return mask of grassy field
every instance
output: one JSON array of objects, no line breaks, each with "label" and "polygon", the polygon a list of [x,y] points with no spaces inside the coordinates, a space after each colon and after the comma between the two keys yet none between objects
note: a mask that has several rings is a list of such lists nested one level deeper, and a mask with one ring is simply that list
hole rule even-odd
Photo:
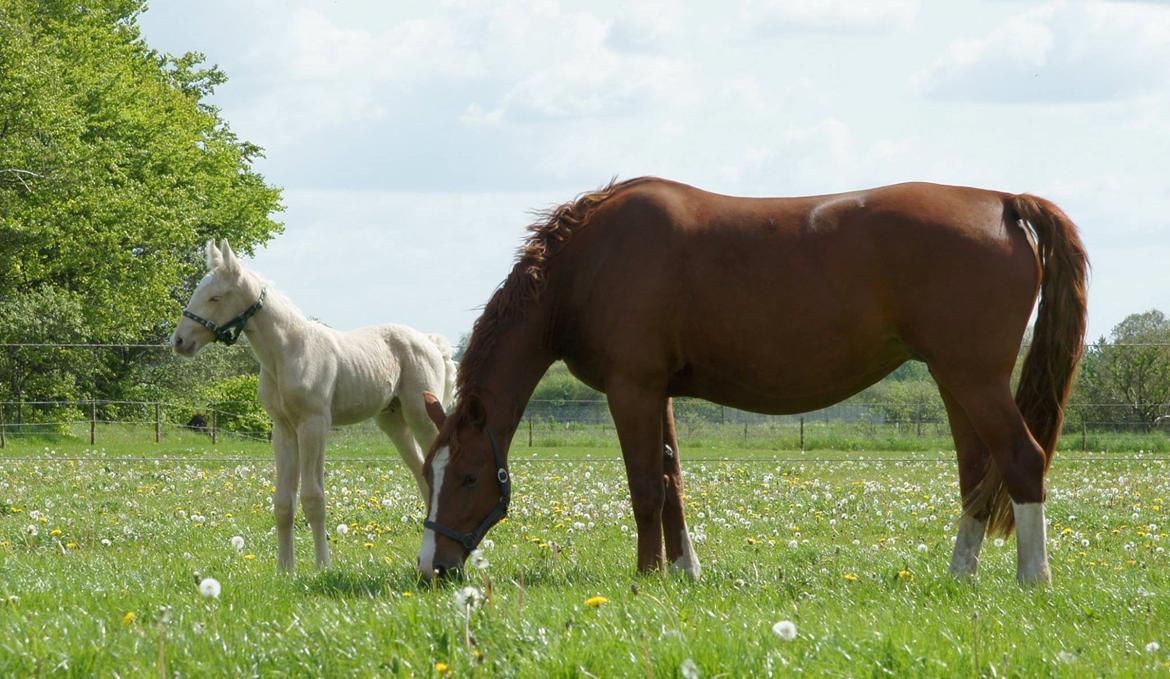
[{"label": "grassy field", "polygon": [[[510,519],[492,531],[487,567],[458,583],[434,586],[418,582],[412,568],[420,537],[421,506],[409,477],[388,446],[336,449],[328,466],[329,519],[333,532],[334,567],[321,573],[312,568],[308,529],[298,520],[299,573],[289,578],[275,573],[270,452],[263,443],[221,442],[216,448],[193,436],[163,444],[119,443],[91,451],[79,443],[8,442],[0,479],[0,675],[371,676],[780,676],[796,673],[836,676],[1057,676],[1170,674],[1170,463],[1155,458],[1090,462],[1058,457],[1050,482],[1050,544],[1054,585],[1047,590],[1023,590],[1014,583],[1014,541],[987,544],[978,581],[959,585],[946,574],[957,508],[954,466],[937,450],[898,457],[874,453],[859,461],[777,461],[775,451],[704,449],[684,456],[689,518],[704,568],[703,579],[635,575],[633,525],[618,452],[607,448],[518,449],[513,464],[516,494]],[[486,598],[475,610],[457,605],[456,594],[475,586]],[[196,581],[211,576],[223,587],[217,599],[202,597]],[[787,641],[772,630],[780,620],[794,623],[796,638]]]}]

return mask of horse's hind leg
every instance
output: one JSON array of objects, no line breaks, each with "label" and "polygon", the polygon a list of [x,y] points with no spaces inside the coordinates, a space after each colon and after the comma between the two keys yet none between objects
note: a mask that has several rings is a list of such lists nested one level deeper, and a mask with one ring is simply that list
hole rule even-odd
[{"label": "horse's hind leg", "polygon": [[397,403],[390,406],[376,417],[376,422],[378,426],[389,438],[415,479],[421,496],[424,502],[428,502],[428,487],[423,472],[424,454],[412,435],[404,416],[401,403]]},{"label": "horse's hind leg", "polygon": [[979,555],[986,532],[989,507],[976,507],[969,504],[975,497],[977,488],[985,473],[990,460],[988,450],[976,432],[966,414],[946,389],[939,387],[946,410],[957,452],[961,495],[964,510],[960,519],[950,569],[953,576],[962,579],[974,576],[977,572]]},{"label": "horse's hind leg", "polygon": [[1030,434],[1024,419],[1012,397],[1008,378],[1004,378],[988,383],[984,381],[957,383],[943,379],[939,380],[961,407],[994,460],[1011,500],[1017,535],[1017,579],[1022,583],[1047,583],[1050,579],[1046,550],[1046,531],[1043,505],[1045,460],[1043,451]]},{"label": "horse's hind leg", "polygon": [[687,529],[684,512],[684,492],[679,449],[671,399],[667,399],[663,419],[665,496],[662,517],[662,525],[665,542],[666,557],[671,569],[683,571],[695,579],[700,576],[701,568]]},{"label": "horse's hind leg", "polygon": [[329,427],[329,419],[323,416],[317,416],[308,418],[297,427],[297,435],[300,460],[301,506],[311,527],[314,540],[316,563],[321,569],[330,565],[330,552],[325,525],[324,459],[325,445]]},{"label": "horse's hind leg", "polygon": [[295,555],[293,545],[293,528],[296,496],[299,476],[298,445],[295,432],[288,425],[278,422],[274,424],[272,440],[275,458],[276,474],[276,489],[273,499],[273,503],[278,543],[278,562],[280,569],[286,572],[293,572],[295,565]]}]

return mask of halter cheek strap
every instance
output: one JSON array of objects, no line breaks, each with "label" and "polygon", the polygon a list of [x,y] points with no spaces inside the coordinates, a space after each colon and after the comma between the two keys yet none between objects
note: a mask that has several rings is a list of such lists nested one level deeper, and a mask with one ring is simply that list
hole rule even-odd
[{"label": "halter cheek strap", "polygon": [[490,529],[507,515],[511,494],[511,486],[510,477],[492,429],[486,429],[494,459],[496,467],[496,476],[501,495],[496,504],[475,530],[470,533],[464,533],[442,525],[429,519],[423,520],[424,527],[435,531],[458,542],[469,552],[475,549]]},{"label": "halter cheek strap", "polygon": [[229,346],[234,345],[245,328],[248,320],[263,308],[266,299],[267,289],[263,288],[257,301],[231,320],[226,323],[219,325],[208,319],[199,316],[187,309],[182,310],[183,316],[192,320],[210,330],[215,335],[215,340]]}]

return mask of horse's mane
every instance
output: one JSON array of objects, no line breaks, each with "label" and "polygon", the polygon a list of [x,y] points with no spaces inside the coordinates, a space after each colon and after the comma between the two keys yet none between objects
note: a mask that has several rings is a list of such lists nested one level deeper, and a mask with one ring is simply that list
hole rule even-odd
[{"label": "horse's mane", "polygon": [[512,271],[492,295],[480,317],[474,323],[470,339],[460,362],[457,381],[457,405],[453,416],[458,424],[468,417],[466,410],[469,396],[478,396],[483,374],[488,365],[501,328],[512,321],[521,320],[538,299],[546,284],[549,262],[559,249],[577,231],[586,226],[590,218],[600,205],[620,190],[651,178],[642,177],[619,182],[615,178],[601,189],[581,194],[571,201],[536,213],[536,221],[527,228],[528,235],[519,249]]}]

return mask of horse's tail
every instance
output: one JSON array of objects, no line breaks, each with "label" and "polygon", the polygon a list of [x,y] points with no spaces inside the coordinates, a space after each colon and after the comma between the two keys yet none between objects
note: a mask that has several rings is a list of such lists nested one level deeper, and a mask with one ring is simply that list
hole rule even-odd
[{"label": "horse's tail", "polygon": [[444,360],[445,371],[443,392],[440,396],[441,402],[445,409],[449,409],[453,403],[457,371],[457,366],[453,358],[455,350],[446,338],[437,334],[431,334],[427,336],[439,350]]},{"label": "horse's tail", "polygon": [[[1007,205],[1017,218],[1026,221],[1035,232],[1042,266],[1041,295],[1030,348],[1024,362],[1015,398],[1017,404],[1031,433],[1044,452],[1046,473],[1052,461],[1064,418],[1064,409],[1083,350],[1083,342],[1086,329],[1088,259],[1074,223],[1055,204],[1036,196],[1022,194],[1008,198]],[[969,503],[971,507],[990,506],[988,529],[991,534],[1009,535],[1014,526],[1013,509],[1000,472],[993,463],[979,490],[992,494],[990,503]]]}]

